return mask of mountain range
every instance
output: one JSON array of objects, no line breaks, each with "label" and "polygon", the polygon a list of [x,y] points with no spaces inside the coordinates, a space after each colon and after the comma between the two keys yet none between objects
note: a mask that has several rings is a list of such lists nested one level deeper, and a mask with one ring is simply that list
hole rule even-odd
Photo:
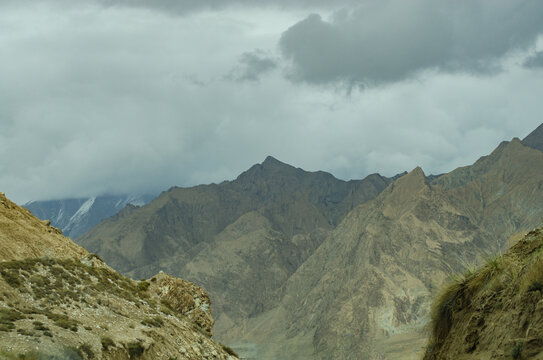
[{"label": "mountain range", "polygon": [[128,207],[101,223],[79,238],[78,243],[101,256],[114,268],[134,278],[147,277],[162,269],[192,281],[207,289],[214,303],[217,339],[229,344],[245,359],[419,359],[427,340],[426,327],[431,299],[451,274],[483,262],[506,248],[523,233],[539,224],[543,213],[543,130],[541,126],[523,140],[504,141],[489,155],[470,165],[439,176],[426,176],[420,167],[391,179],[375,174],[361,180],[344,182],[325,172],[306,172],[269,157],[263,163],[255,165],[232,181],[189,188],[172,188],[141,208]]}]

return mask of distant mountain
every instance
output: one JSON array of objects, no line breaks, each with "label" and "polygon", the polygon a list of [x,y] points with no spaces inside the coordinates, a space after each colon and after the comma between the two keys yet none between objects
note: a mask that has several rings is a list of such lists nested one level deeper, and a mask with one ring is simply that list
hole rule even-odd
[{"label": "distant mountain", "polygon": [[162,269],[195,282],[207,288],[215,305],[217,338],[232,345],[246,359],[418,359],[423,355],[430,304],[435,292],[449,276],[494,255],[506,247],[517,235],[538,225],[543,215],[543,152],[524,145],[517,139],[502,143],[489,155],[470,165],[439,176],[426,176],[420,167],[398,178],[385,178],[376,174],[361,180],[345,182],[323,172],[306,172],[270,158],[252,167],[233,181],[187,188],[172,188],[142,208],[128,208],[103,221],[79,239],[80,244],[104,257],[113,267],[135,278],[144,277]]},{"label": "distant mountain", "polygon": [[122,276],[103,263],[99,257],[88,252],[65,237],[47,221],[40,221],[27,210],[13,203],[0,192],[0,310],[0,359],[88,359],[119,360],[140,359],[144,360],[165,359],[208,359],[233,360],[238,359],[232,350],[217,343],[211,339],[213,322],[209,297],[205,291],[191,283],[162,273],[156,275],[147,281],[134,281]]},{"label": "distant mountain", "polygon": [[32,201],[22,205],[28,209],[37,217],[44,220],[50,220],[53,226],[60,228],[63,234],[72,238],[76,238],[86,232],[102,220],[114,215],[128,205],[141,206],[150,202],[156,196],[150,195],[125,195],[121,196],[102,196],[87,198],[77,198],[57,200],[41,201]]}]

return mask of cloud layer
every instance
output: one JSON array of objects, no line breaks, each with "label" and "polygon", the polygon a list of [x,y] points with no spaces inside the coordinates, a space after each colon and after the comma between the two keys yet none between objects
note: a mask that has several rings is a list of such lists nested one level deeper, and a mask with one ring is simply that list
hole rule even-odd
[{"label": "cloud layer", "polygon": [[530,1],[503,0],[499,1],[479,0],[472,1],[420,0],[407,1],[395,0],[386,0],[375,2],[364,2],[352,10],[344,9],[336,12],[327,20],[316,14],[312,14],[288,29],[281,37],[280,44],[283,55],[292,61],[292,79],[312,83],[323,83],[340,81],[368,85],[401,81],[427,69],[435,68],[444,71],[486,73],[498,70],[501,58],[509,52],[517,50],[524,50],[532,46],[543,29],[543,2],[534,0]]},{"label": "cloud layer", "polygon": [[[539,9],[532,2],[522,2],[532,13],[519,12],[525,21],[515,29],[510,41],[499,40],[483,49],[473,50],[487,38],[456,37],[471,44],[460,46],[459,40],[441,45],[442,32],[433,16],[451,11],[446,3],[423,9],[423,2],[401,15],[395,4],[388,10],[375,1],[362,6],[343,3],[344,10],[331,12],[329,7],[309,8],[301,1],[297,8],[241,7],[239,3],[219,9],[172,15],[165,0],[161,11],[138,6],[71,1],[70,6],[61,1],[3,2],[0,7],[0,190],[20,203],[30,200],[118,193],[160,191],[174,185],[185,186],[231,179],[268,155],[308,170],[326,170],[343,179],[360,178],[376,171],[390,176],[419,165],[428,173],[440,173],[472,162],[493,149],[501,140],[525,135],[540,123],[543,72],[535,65],[542,48],[534,42],[537,33],[532,20]],[[368,86],[346,93],[341,81],[367,81]],[[488,15],[491,3],[478,2],[489,23],[506,20]],[[477,65],[490,61],[496,70],[480,77]],[[455,65],[446,55],[466,51],[466,61]],[[380,34],[379,39],[357,33],[371,25]],[[374,61],[372,66],[360,70],[359,55]],[[503,1],[491,12],[497,14],[512,3]],[[359,37],[366,39],[363,56],[357,46]],[[406,58],[412,46],[423,53]],[[500,28],[496,24],[495,31],[503,36],[510,27]],[[340,49],[329,56],[331,46]],[[391,45],[404,43],[398,51]]]}]

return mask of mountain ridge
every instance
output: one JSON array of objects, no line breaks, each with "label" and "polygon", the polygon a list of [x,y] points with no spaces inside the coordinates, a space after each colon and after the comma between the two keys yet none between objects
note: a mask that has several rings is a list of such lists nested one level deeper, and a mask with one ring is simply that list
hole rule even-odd
[{"label": "mountain ridge", "polygon": [[[432,297],[451,272],[462,272],[467,264],[477,264],[505,248],[512,237],[538,224],[543,213],[543,152],[526,146],[517,138],[500,143],[491,154],[482,157],[473,164],[437,176],[427,175],[418,167],[394,180],[372,175],[361,181],[345,182],[325,173],[308,173],[271,158],[241,174],[235,181],[187,188],[173,188],[145,207],[127,210],[103,222],[81,238],[81,244],[109,258],[115,266],[134,278],[163,269],[183,276],[208,288],[217,308],[217,337],[235,347],[245,359],[416,359],[427,341],[424,330]],[[122,258],[122,246],[133,249],[132,260]],[[138,229],[151,230],[159,236],[146,239],[147,233]],[[153,258],[142,256],[156,250],[162,251]]]}]

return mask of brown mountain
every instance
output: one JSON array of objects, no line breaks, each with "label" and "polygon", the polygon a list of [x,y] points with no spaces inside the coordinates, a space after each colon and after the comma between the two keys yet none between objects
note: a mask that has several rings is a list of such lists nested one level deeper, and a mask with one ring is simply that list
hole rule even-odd
[{"label": "brown mountain", "polygon": [[255,166],[232,182],[185,189],[173,188],[145,207],[127,210],[99,225],[79,240],[82,245],[102,255],[116,267],[133,276],[142,276],[162,268],[206,286],[216,304],[218,338],[229,343],[248,359],[419,359],[427,339],[424,331],[432,295],[448,276],[495,254],[507,245],[511,237],[538,224],[543,213],[543,152],[530,148],[515,140],[503,143],[490,155],[480,159],[475,163],[439,177],[426,177],[420,167],[394,181],[373,175],[359,182],[342,182],[325,173],[308,173],[271,159]]},{"label": "brown mountain", "polygon": [[117,273],[102,262],[98,256],[91,254],[62,235],[60,231],[32,216],[29,211],[12,203],[0,192],[0,329],[0,359],[178,359],[237,359],[233,352],[211,340],[212,319],[209,296],[202,289],[191,283],[160,273],[149,280],[136,282]]},{"label": "brown mountain", "polygon": [[[476,264],[498,252],[508,241],[511,235],[539,224],[543,211],[543,153],[524,146],[517,139],[502,144],[489,156],[482,158],[470,167],[458,169],[429,183],[419,168],[394,182],[375,199],[352,210],[337,228],[329,234],[319,247],[289,279],[279,306],[252,320],[240,342],[259,347],[260,358],[291,358],[346,359],[419,359],[425,344],[425,326],[433,293],[451,273],[460,272],[467,266]],[[270,344],[281,344],[286,353],[278,354]]]},{"label": "brown mountain", "polygon": [[433,306],[431,329],[432,333],[424,359],[428,360],[513,359],[543,359],[543,319],[541,308],[543,301],[543,260],[542,256],[543,242],[543,229],[536,229],[528,234],[504,255],[488,260],[486,266],[457,279],[443,290]]},{"label": "brown mountain", "polygon": [[217,317],[217,333],[219,337],[230,331],[243,331],[245,320],[276,305],[281,295],[281,289],[286,281],[323,241],[327,232],[334,228],[352,208],[373,198],[393,180],[373,174],[360,181],[342,181],[325,172],[307,172],[280,162],[269,156],[263,163],[252,167],[233,181],[187,188],[174,188],[164,193],[148,205],[140,208],[128,208],[112,218],[103,222],[77,241],[103,257],[107,263],[136,278],[145,277],[162,269],[196,282],[211,292]]}]

